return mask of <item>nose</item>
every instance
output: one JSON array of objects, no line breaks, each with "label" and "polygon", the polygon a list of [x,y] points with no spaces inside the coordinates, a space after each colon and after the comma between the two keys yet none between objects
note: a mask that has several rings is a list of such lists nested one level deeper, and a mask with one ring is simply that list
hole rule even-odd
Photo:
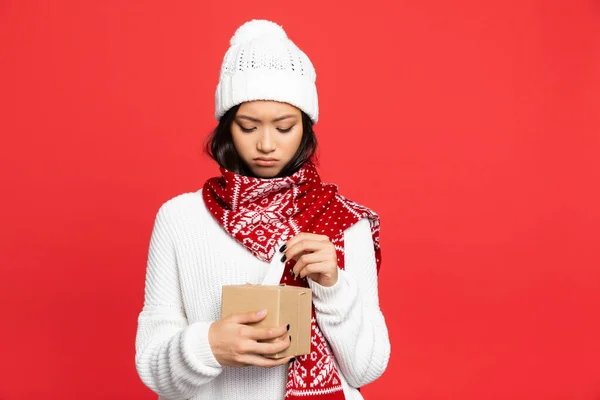
[{"label": "nose", "polygon": [[268,128],[263,130],[262,134],[261,134],[257,143],[257,148],[260,152],[265,154],[273,152],[276,148],[274,138],[270,128]]}]

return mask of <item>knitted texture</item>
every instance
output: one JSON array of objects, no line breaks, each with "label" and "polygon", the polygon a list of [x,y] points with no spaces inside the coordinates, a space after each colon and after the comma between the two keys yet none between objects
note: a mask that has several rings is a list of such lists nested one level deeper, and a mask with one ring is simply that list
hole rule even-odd
[{"label": "knitted texture", "polygon": [[[209,325],[220,318],[221,286],[249,283],[262,284],[271,272],[283,270],[282,253],[275,253],[271,262],[265,262],[256,257],[224,230],[208,211],[201,189],[195,192],[178,195],[162,204],[156,215],[149,246],[146,274],[144,304],[139,316],[135,344],[135,359],[137,372],[142,382],[162,399],[177,400],[240,400],[280,400],[285,396],[289,367],[262,368],[254,367],[237,368],[222,366],[214,359],[208,339]],[[346,400],[361,400],[362,396],[355,388],[366,385],[379,378],[386,368],[389,359],[390,345],[385,320],[379,306],[375,255],[369,221],[365,217],[344,232],[345,269],[339,271],[339,280],[333,287],[323,287],[308,279],[313,295],[313,304],[317,321],[334,354]]]},{"label": "knitted texture", "polygon": [[[322,183],[314,165],[308,162],[292,176],[273,179],[253,178],[236,174],[221,167],[222,176],[207,180],[203,190],[204,199],[211,213],[224,229],[262,261],[271,261],[276,251],[277,242],[285,241],[302,232],[327,235],[336,249],[339,268],[344,269],[344,230],[366,217],[370,222],[377,272],[381,262],[379,240],[379,218],[377,214],[365,207],[346,199],[338,193],[335,185]],[[334,361],[335,357],[317,322],[313,309],[311,345],[311,353],[299,357],[290,366],[285,398],[344,399],[340,375]],[[295,261],[291,259],[286,262],[286,266],[280,282],[288,285],[308,287],[308,281],[291,275]]]},{"label": "knitted texture", "polygon": [[302,110],[316,123],[318,119],[318,99],[316,85],[316,72],[308,56],[289,39],[283,28],[273,22],[264,20],[252,20],[239,27],[230,41],[230,46],[225,55],[222,64],[215,96],[215,116],[217,121],[232,107],[247,101],[260,100],[270,100],[288,103]]}]

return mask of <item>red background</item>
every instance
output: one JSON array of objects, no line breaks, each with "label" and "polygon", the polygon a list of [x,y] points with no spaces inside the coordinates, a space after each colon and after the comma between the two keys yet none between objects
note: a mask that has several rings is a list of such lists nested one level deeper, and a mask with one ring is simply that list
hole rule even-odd
[{"label": "red background", "polygon": [[368,399],[600,399],[600,206],[600,3],[596,1],[374,1],[349,3],[317,1],[28,1],[0,0],[1,257],[0,399],[155,399],[137,376],[134,363],[134,343],[137,318],[143,302],[145,264],[153,218],[161,203],[179,193],[197,190],[207,177],[217,174],[216,166],[201,154],[202,141],[213,127],[213,97],[221,61],[235,28],[250,18],[270,18],[282,24],[292,39],[311,57],[317,70],[322,119],[315,128],[319,139],[323,180],[337,182],[345,195],[377,210],[382,216],[383,265],[381,275],[381,303],[390,328],[393,355],[385,376],[363,390]]}]

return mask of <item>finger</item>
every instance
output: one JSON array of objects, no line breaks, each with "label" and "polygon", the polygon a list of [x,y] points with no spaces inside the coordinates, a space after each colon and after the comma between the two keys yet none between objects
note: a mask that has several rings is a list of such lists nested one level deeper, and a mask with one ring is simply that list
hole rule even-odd
[{"label": "finger", "polygon": [[279,359],[274,359],[255,354],[249,354],[242,357],[242,362],[247,365],[252,365],[266,368],[270,368],[279,366],[289,364],[290,360],[295,356],[291,356]]},{"label": "finger", "polygon": [[294,259],[297,261],[300,256],[306,253],[310,253],[326,249],[329,245],[329,242],[310,240],[303,240],[293,245],[285,251],[285,255],[287,259]]},{"label": "finger", "polygon": [[290,334],[286,331],[287,332],[283,335],[275,339],[277,341],[282,341],[289,340],[291,342],[292,339]]},{"label": "finger", "polygon": [[267,310],[260,310],[262,311],[254,312],[236,313],[232,314],[227,317],[233,322],[240,324],[248,324],[258,322],[264,319],[267,314]]},{"label": "finger", "polygon": [[300,271],[298,276],[301,278],[305,278],[306,276],[320,274],[327,274],[331,269],[331,264],[328,262],[318,262],[320,263],[309,264]]},{"label": "finger", "polygon": [[269,340],[278,338],[282,337],[286,334],[289,329],[289,324],[280,327],[268,328],[249,327],[248,332],[246,336],[250,339],[257,340]]},{"label": "finger", "polygon": [[285,248],[289,248],[295,245],[299,242],[304,240],[323,241],[329,241],[329,240],[328,236],[306,232],[302,232],[292,238],[285,243]]},{"label": "finger", "polygon": [[300,256],[297,261],[292,270],[292,276],[299,276],[300,271],[302,271],[308,264],[322,262],[324,256],[322,252],[315,252],[313,253],[307,253]]},{"label": "finger", "polygon": [[290,335],[286,335],[286,337],[269,342],[253,342],[248,344],[248,351],[245,353],[249,353],[263,355],[273,355],[284,351],[290,347],[292,338]]}]

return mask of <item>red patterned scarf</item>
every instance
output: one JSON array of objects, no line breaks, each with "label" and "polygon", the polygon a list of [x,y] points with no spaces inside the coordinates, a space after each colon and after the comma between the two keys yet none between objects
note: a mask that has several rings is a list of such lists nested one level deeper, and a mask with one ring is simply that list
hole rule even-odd
[{"label": "red patterned scarf", "polygon": [[[327,235],[336,248],[339,268],[344,269],[344,231],[366,216],[370,222],[378,272],[381,262],[381,255],[379,241],[379,218],[377,214],[365,207],[351,201],[339,194],[337,185],[322,183],[314,164],[307,162],[300,170],[288,177],[266,179],[243,176],[221,168],[221,176],[208,179],[203,188],[203,198],[210,212],[225,230],[258,258],[269,263],[278,250],[276,246],[301,232]],[[304,398],[329,400],[344,399],[339,373],[334,361],[334,355],[318,325],[313,307],[312,324],[311,353],[297,358],[289,367],[285,399]],[[308,287],[306,279],[292,278],[291,273],[295,260],[287,260],[281,282],[288,285]]]}]

